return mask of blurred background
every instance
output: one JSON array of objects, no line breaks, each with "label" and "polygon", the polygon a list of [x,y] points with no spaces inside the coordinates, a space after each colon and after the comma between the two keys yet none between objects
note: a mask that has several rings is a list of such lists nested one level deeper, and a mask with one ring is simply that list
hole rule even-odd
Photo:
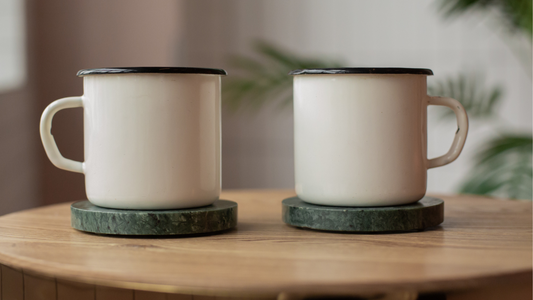
[{"label": "blurred background", "polygon": [[[223,68],[230,74],[223,81],[223,188],[293,188],[293,126],[290,70],[300,68],[348,66],[401,67],[431,68],[436,75],[428,78],[429,94],[455,97],[465,105],[471,119],[471,128],[463,154],[453,164],[428,171],[428,191],[440,193],[470,193],[531,200],[532,164],[532,122],[531,1],[477,0],[254,0],[157,0],[0,0],[0,215],[25,208],[85,198],[83,175],[59,170],[49,162],[42,147],[38,132],[40,114],[49,103],[61,97],[82,95],[82,79],[75,76],[78,70],[87,68],[129,66],[189,66]],[[83,122],[81,109],[69,109],[55,115],[52,132],[63,155],[74,160],[83,160]],[[444,108],[429,108],[428,150],[430,158],[442,155],[448,150],[456,130],[455,118]]]}]

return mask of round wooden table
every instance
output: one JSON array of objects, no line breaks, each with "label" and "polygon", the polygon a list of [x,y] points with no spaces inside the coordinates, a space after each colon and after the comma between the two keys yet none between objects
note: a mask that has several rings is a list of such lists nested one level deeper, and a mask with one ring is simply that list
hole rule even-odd
[{"label": "round wooden table", "polygon": [[445,200],[445,221],[438,227],[427,231],[398,234],[347,234],[305,230],[291,227],[281,222],[281,200],[294,195],[293,191],[269,190],[223,191],[222,198],[239,202],[239,220],[237,229],[214,235],[156,238],[102,236],[75,231],[70,225],[70,202],[18,212],[0,217],[0,259],[2,274],[1,294],[4,299],[87,299],[127,299],[258,298],[296,299],[339,296],[380,297],[384,299],[414,299],[425,294],[436,299],[446,294],[449,299],[490,298],[502,294],[514,299],[531,299],[532,267],[532,202],[504,200],[472,196],[437,196]]}]

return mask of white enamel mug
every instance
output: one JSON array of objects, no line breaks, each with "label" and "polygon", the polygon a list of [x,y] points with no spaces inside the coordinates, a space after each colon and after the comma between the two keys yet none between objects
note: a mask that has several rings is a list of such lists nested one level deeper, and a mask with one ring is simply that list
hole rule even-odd
[{"label": "white enamel mug", "polygon": [[[61,169],[85,174],[86,192],[89,201],[98,206],[122,209],[175,209],[208,206],[218,199],[221,186],[221,143],[220,96],[221,76],[227,73],[221,69],[140,67],[136,68],[108,68],[83,70],[77,73],[84,79],[84,96],[60,99],[50,104],[42,114],[40,126],[41,137],[46,153],[53,164]],[[52,118],[60,109],[84,107],[84,162],[74,161],[61,156],[51,132]]]},{"label": "white enamel mug", "polygon": [[[433,75],[432,70],[424,69],[392,68],[339,68],[335,69],[319,69],[297,70],[290,72],[294,77],[295,191],[303,201],[314,204],[334,206],[390,206],[414,203],[425,196],[427,181],[427,170],[451,163],[458,157],[464,145],[468,130],[468,118],[463,106],[455,99],[427,96],[426,76]],[[452,146],[444,156],[427,159],[427,105],[439,105],[451,108],[456,114],[458,127]]]}]

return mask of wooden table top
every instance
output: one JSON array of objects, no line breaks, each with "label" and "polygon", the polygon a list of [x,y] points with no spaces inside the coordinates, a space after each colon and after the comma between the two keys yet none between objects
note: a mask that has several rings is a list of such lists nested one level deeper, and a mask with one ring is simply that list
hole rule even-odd
[{"label": "wooden table top", "polygon": [[281,200],[294,195],[294,191],[270,190],[243,190],[239,191],[224,191],[221,198],[237,201],[239,205],[239,222],[236,230],[216,235],[173,238],[134,238],[101,236],[79,232],[70,227],[70,204],[60,204],[18,212],[0,217],[0,263],[26,272],[75,281],[116,287],[200,295],[225,295],[274,296],[280,293],[331,294],[344,294],[386,292],[403,289],[411,289],[423,292],[442,291],[514,282],[532,282],[532,202],[502,200],[471,196],[445,196],[445,222],[433,230],[399,234],[348,234],[303,230],[285,225],[281,220]]}]

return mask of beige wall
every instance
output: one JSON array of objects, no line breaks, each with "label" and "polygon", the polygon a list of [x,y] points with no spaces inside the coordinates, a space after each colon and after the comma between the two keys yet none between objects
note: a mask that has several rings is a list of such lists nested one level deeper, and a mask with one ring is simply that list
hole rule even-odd
[{"label": "beige wall", "polygon": [[30,91],[27,89],[22,89],[0,95],[0,215],[11,212],[32,207],[38,204],[38,193],[40,189],[37,170],[39,164],[36,155],[38,132],[33,123],[27,121],[34,117]]},{"label": "beige wall", "polygon": [[[37,127],[38,117],[33,96],[33,73],[29,76],[23,86],[16,89],[0,93],[0,215],[32,207],[40,204],[39,198],[41,189],[41,185],[39,176],[40,163],[38,159],[39,135]],[[28,33],[26,37],[26,49],[33,49],[34,45],[32,37],[34,33],[26,26]],[[33,62],[32,56],[26,52],[27,65]],[[27,10],[26,20],[32,20],[33,15]]]},{"label": "beige wall", "polygon": [[[274,105],[265,107],[261,111],[249,113],[232,113],[224,110],[222,117],[222,185],[223,189],[248,188],[294,188],[293,120],[291,107],[282,111]],[[228,72],[228,78],[235,75],[236,71],[229,58],[237,53],[252,55],[249,50],[254,39],[260,38],[269,24],[279,22],[278,18],[265,18],[265,9],[270,1],[227,0],[223,1],[211,0],[184,1],[185,17],[183,27],[183,38],[186,42],[181,49],[177,62],[181,65],[185,64],[206,67],[225,68]],[[291,27],[278,30],[275,34],[282,36]],[[283,9],[294,7],[292,2],[283,2]],[[305,28],[300,28],[303,33]]]}]

